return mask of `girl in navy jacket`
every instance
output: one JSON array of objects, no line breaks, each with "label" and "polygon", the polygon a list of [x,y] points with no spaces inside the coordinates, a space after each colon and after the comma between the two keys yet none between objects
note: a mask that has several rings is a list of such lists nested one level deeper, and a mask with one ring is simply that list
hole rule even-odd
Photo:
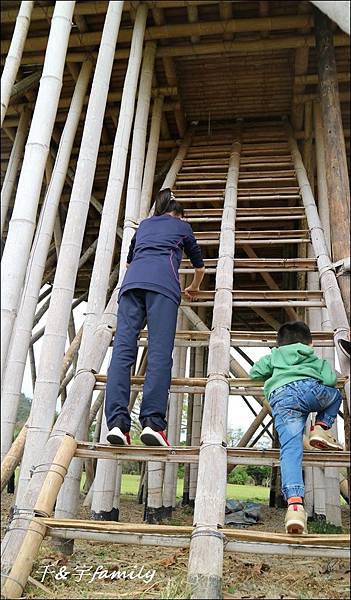
[{"label": "girl in navy jacket", "polygon": [[190,225],[183,220],[183,207],[176,200],[168,187],[157,194],[154,215],[142,221],[131,242],[127,260],[127,270],[119,294],[117,327],[111,361],[108,372],[105,409],[108,428],[107,440],[113,445],[125,445],[130,444],[129,432],[131,423],[128,407],[130,395],[130,374],[137,357],[137,341],[141,330],[147,323],[148,335],[148,358],[140,414],[140,421],[143,428],[140,439],[147,445],[169,445],[164,430],[167,424],[165,419],[171,378],[172,357],[178,309],[181,299],[181,292],[178,271],[184,251],[195,269],[193,281],[184,291],[187,298],[191,300],[196,299],[205,270],[200,248],[195,239]]}]

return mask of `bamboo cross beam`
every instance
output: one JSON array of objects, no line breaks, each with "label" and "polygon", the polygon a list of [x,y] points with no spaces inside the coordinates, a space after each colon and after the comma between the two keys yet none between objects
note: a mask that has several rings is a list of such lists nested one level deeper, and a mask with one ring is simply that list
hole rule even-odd
[{"label": "bamboo cross beam", "polygon": [[[75,456],[81,458],[87,458],[112,459],[126,461],[157,461],[178,463],[197,463],[199,456],[199,447],[174,446],[166,448],[160,447],[128,446],[113,446],[106,444],[93,444],[89,442],[77,442],[77,448]],[[273,466],[279,466],[280,462],[279,455],[279,450],[262,450],[253,448],[231,447],[227,447],[227,465],[251,464]],[[345,451],[336,452],[326,451],[304,452],[303,464],[306,466],[312,465],[346,467],[350,466],[350,453]]]},{"label": "bamboo cross beam", "polygon": [[[36,517],[36,521],[48,528],[64,528],[74,529],[77,527],[87,530],[124,532],[135,533],[173,535],[190,535],[194,532],[194,528],[190,526],[141,524],[137,523],[103,523],[99,521],[86,520],[54,519],[46,517]],[[268,542],[272,544],[284,543],[302,546],[306,545],[317,546],[324,545],[326,546],[331,545],[335,547],[347,547],[349,543],[349,535],[345,534],[329,534],[325,535],[311,534],[300,536],[251,530],[249,531],[236,528],[223,528],[221,530],[226,538],[231,540],[259,542]]]},{"label": "bamboo cross beam", "polygon": [[[189,547],[190,543],[190,539],[189,535],[180,534],[177,530],[177,526],[172,526],[176,529],[173,534],[143,533],[116,532],[91,530],[87,531],[79,526],[75,526],[59,529],[53,525],[48,526],[46,535],[55,538],[66,540],[74,539],[83,540],[93,540],[97,542],[114,543],[133,545],[164,547],[183,548]],[[350,555],[350,549],[338,546],[312,545],[290,543],[278,543],[229,540],[227,538],[224,550],[228,552],[241,553],[288,556],[289,558],[296,557],[304,557],[339,558],[348,560]],[[325,544],[324,536],[321,536],[320,544]]]}]

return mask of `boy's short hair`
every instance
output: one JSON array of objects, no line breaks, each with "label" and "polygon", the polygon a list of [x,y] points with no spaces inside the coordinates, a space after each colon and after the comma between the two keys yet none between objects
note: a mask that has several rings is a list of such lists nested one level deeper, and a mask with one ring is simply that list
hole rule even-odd
[{"label": "boy's short hair", "polygon": [[307,345],[312,343],[312,337],[311,332],[308,326],[302,321],[291,321],[283,324],[279,329],[277,333],[277,347],[297,343],[302,343]]}]

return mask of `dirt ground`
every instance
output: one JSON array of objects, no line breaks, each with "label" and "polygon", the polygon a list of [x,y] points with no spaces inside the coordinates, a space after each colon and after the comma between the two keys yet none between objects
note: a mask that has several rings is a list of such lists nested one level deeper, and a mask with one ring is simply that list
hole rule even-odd
[{"label": "dirt ground", "polygon": [[[106,544],[87,541],[76,541],[73,555],[65,556],[46,538],[33,568],[32,577],[37,583],[27,585],[25,598],[120,599],[189,598],[186,580],[188,550],[184,549]],[[349,599],[350,566],[347,560],[308,558],[291,559],[286,557],[225,553],[224,568],[224,598],[253,599]],[[284,511],[263,506],[263,524],[255,525],[254,530],[283,532]],[[121,522],[142,522],[143,508],[130,497],[124,497],[121,504]],[[92,581],[96,568],[100,574],[104,568],[110,574],[113,570],[135,575],[133,580],[120,578],[112,580],[107,578]],[[176,525],[192,523],[191,509],[178,507],[169,523]],[[1,535],[5,532],[8,514],[13,498],[5,493],[3,497]],[[343,532],[349,531],[349,507],[343,509]],[[79,518],[89,518],[89,511],[83,507]],[[50,568],[54,573],[47,573],[43,581],[44,570]]]}]

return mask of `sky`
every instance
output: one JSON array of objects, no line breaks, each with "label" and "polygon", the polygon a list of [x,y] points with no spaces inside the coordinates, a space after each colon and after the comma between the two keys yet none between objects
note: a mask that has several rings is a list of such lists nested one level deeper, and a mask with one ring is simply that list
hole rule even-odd
[{"label": "sky", "polygon": [[[240,396],[232,396],[229,398],[228,411],[228,430],[241,429],[245,431],[251,424],[254,416]],[[33,391],[29,361],[27,360],[23,383],[22,390],[28,397],[33,398]],[[248,348],[244,348],[245,353],[253,360],[255,361],[268,353],[268,349],[260,347],[252,347]],[[77,331],[84,320],[84,316],[87,304],[85,301],[74,310],[75,326]],[[41,348],[42,344],[41,339],[34,345],[34,351],[37,371],[39,366]],[[233,350],[237,361],[248,371],[250,366],[243,357]],[[112,348],[110,348],[101,369],[101,373],[106,373],[110,358]],[[342,419],[338,418],[338,425],[340,441],[344,441],[344,431]],[[261,407],[254,398],[247,396],[251,403],[251,407],[258,413]],[[41,328],[45,323],[46,314],[44,315],[35,328],[34,332]],[[263,423],[266,424],[270,417],[268,416]],[[61,405],[58,399],[57,408]],[[65,348],[68,349],[68,341]],[[335,367],[338,368],[338,363]]]}]

